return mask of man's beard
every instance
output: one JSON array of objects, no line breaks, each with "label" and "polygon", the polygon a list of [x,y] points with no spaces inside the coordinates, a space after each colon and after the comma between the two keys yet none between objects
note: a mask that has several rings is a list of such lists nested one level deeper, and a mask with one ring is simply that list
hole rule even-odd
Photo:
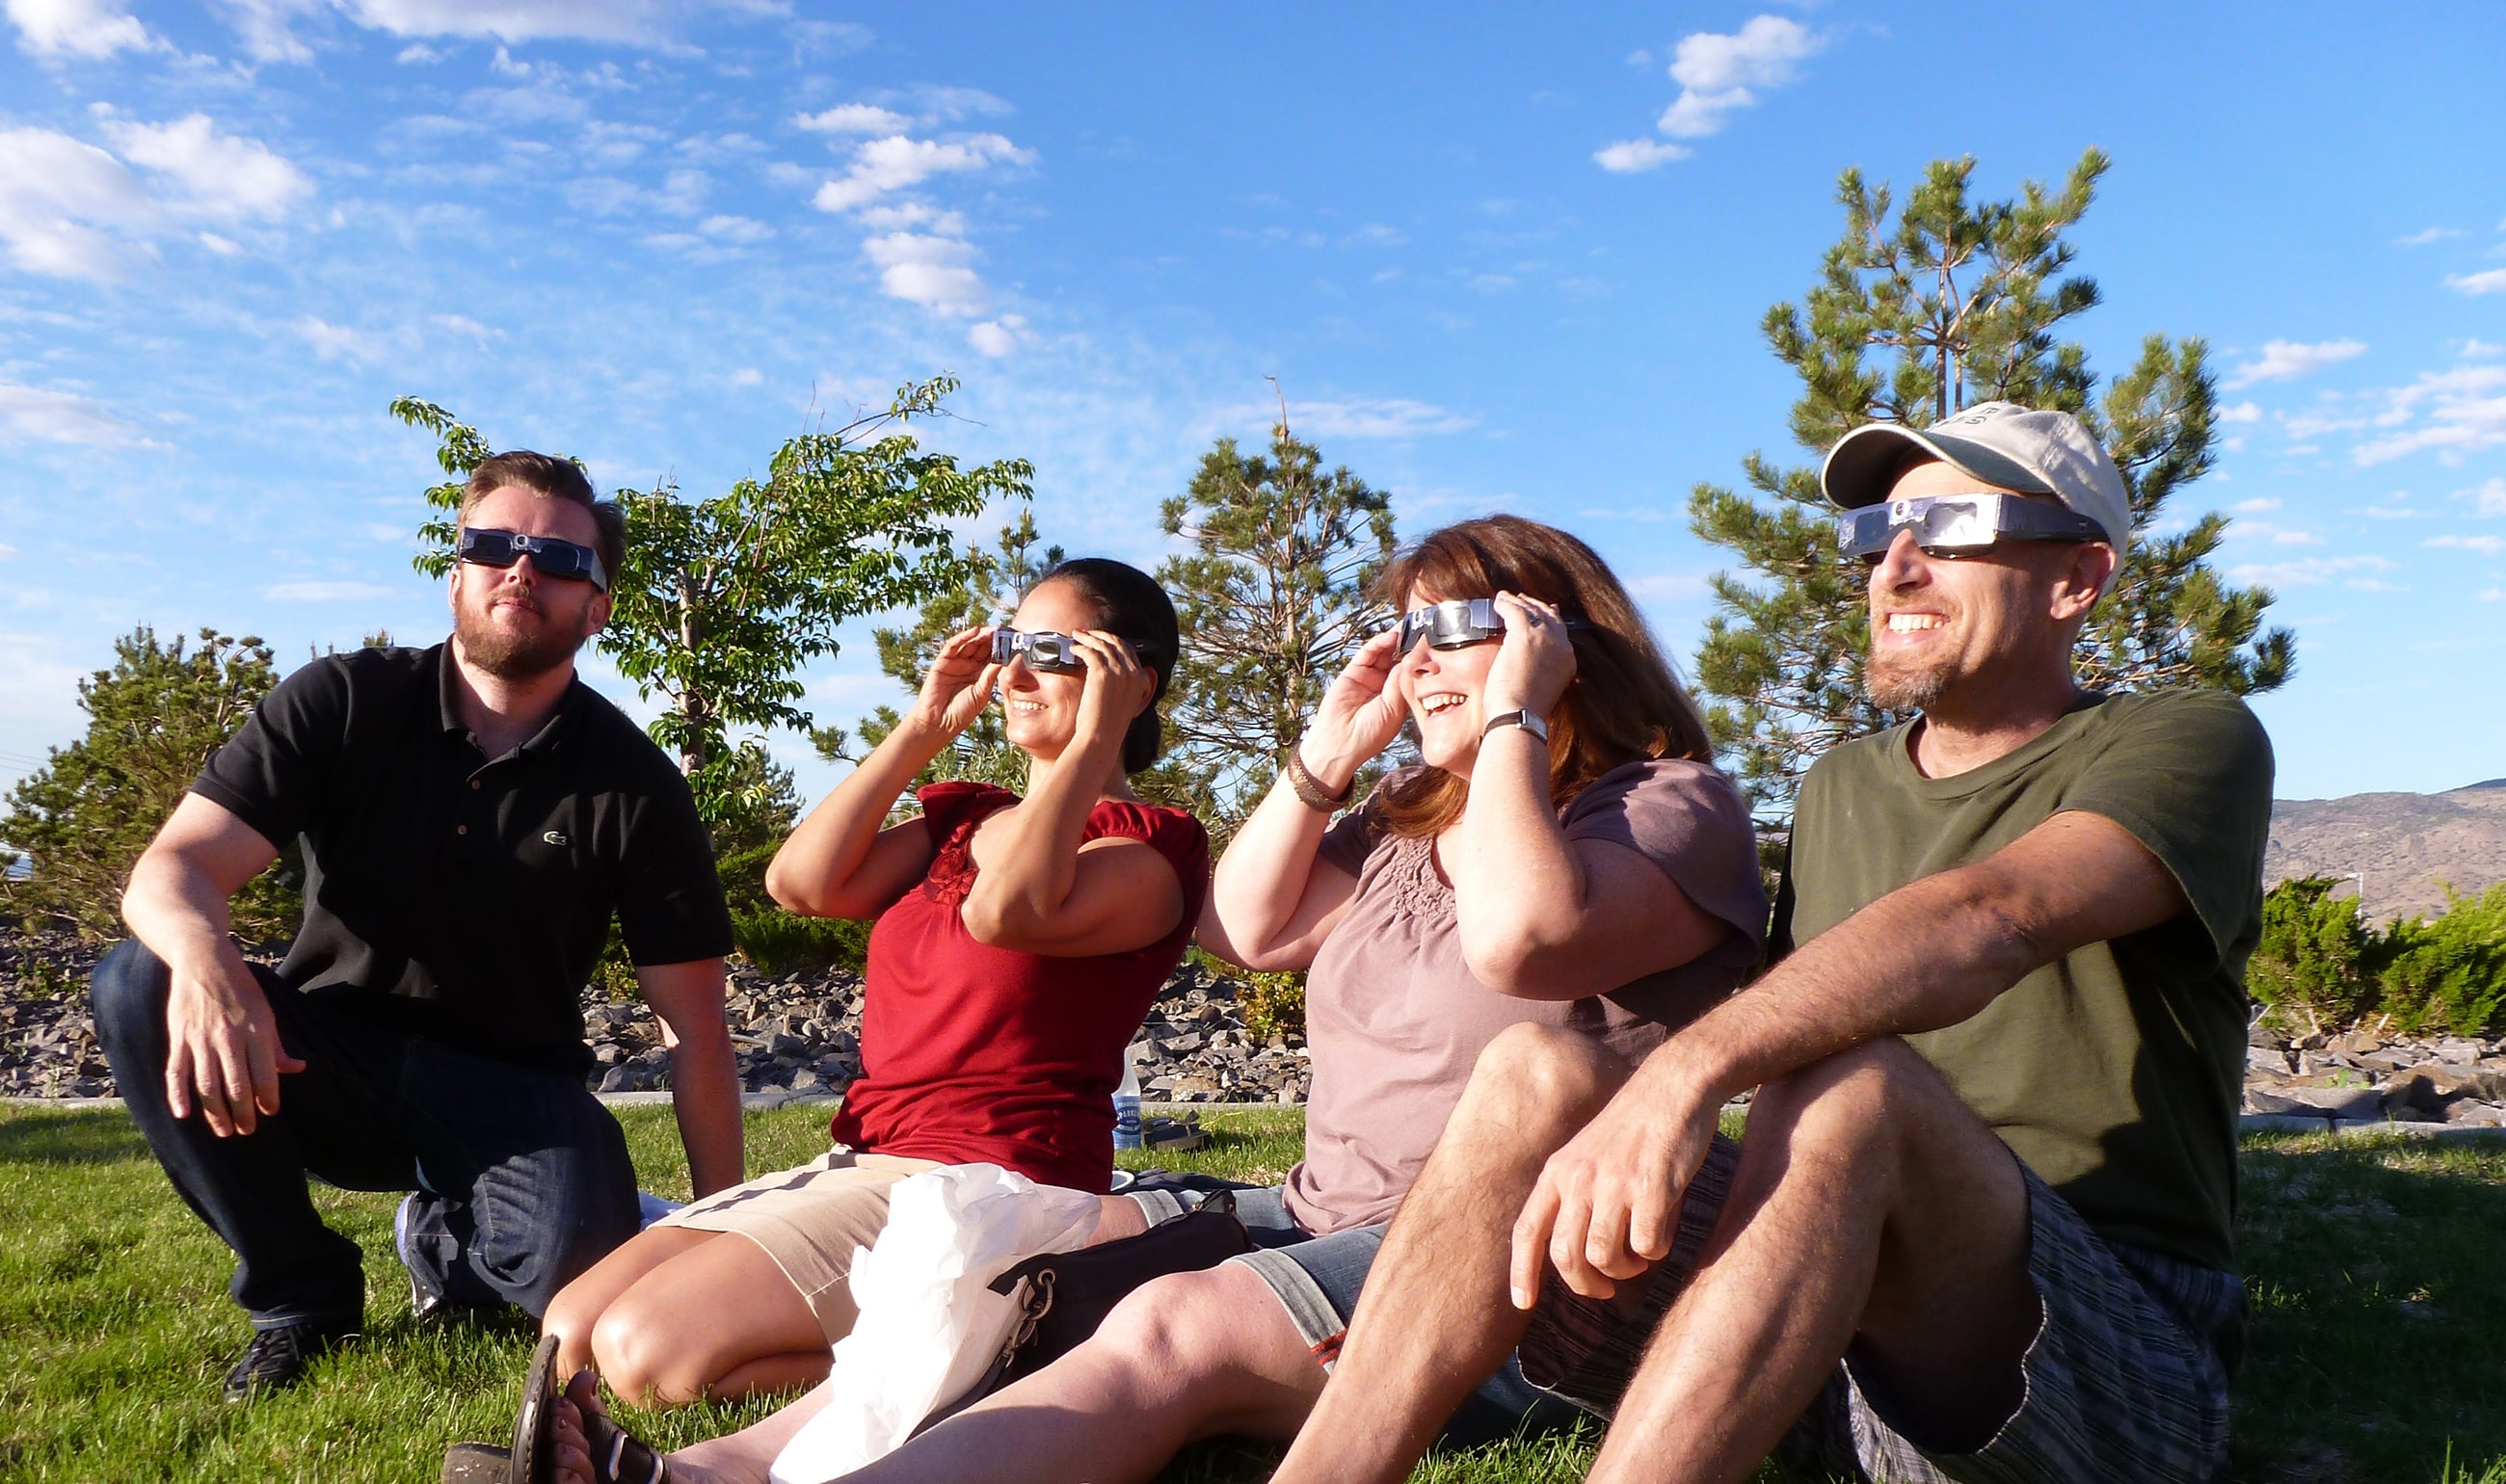
[{"label": "man's beard", "polygon": [[485,673],[507,681],[522,681],[541,677],[569,664],[587,635],[581,624],[571,630],[554,620],[532,596],[529,600],[543,620],[536,634],[499,628],[490,612],[474,612],[466,606],[456,608],[456,633],[464,658]]},{"label": "man's beard", "polygon": [[1948,665],[1936,663],[1928,665],[1895,659],[1883,655],[1876,644],[1867,654],[1863,687],[1870,701],[1883,710],[1902,713],[1920,711],[1935,705],[1947,689],[1952,678]]}]

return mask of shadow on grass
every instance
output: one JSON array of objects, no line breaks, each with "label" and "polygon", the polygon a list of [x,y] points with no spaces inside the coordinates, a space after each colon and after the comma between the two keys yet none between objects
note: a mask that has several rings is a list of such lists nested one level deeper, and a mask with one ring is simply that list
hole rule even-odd
[{"label": "shadow on grass", "polygon": [[153,1155],[137,1127],[121,1109],[86,1110],[13,1110],[5,1120],[0,1120],[0,1165],[15,1164],[69,1165],[74,1164],[101,1164],[134,1160],[153,1162]]},{"label": "shadow on grass", "polygon": [[2236,1391],[2231,1470],[2236,1480],[2294,1484],[2506,1476],[2506,1389],[2498,1386],[2494,1339],[2506,1321],[2506,1263],[2499,1258],[2506,1227],[2506,1140],[2448,1146],[2399,1137],[2362,1142],[2280,1136],[2250,1140],[2243,1154],[2239,1244],[2250,1300],[2249,1346]]}]

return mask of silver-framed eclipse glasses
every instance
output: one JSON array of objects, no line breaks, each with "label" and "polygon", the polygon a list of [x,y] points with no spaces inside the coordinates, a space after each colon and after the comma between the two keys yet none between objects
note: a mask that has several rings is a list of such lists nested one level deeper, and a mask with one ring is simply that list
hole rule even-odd
[{"label": "silver-framed eclipse glasses", "polygon": [[1847,557],[1875,562],[1885,553],[1898,530],[1911,530],[1918,547],[1931,555],[1962,555],[1987,550],[2004,539],[2103,542],[2109,539],[2098,523],[2066,508],[2014,495],[1982,492],[1910,497],[1843,512],[1836,517],[1840,551]]},{"label": "silver-framed eclipse glasses", "polygon": [[[1406,655],[1423,635],[1432,649],[1443,651],[1462,648],[1501,638],[1507,627],[1492,598],[1447,601],[1409,611],[1401,616],[1398,626],[1398,650]],[[1591,627],[1582,620],[1564,619],[1564,626],[1572,631]]]},{"label": "silver-framed eclipse glasses", "polygon": [[[1020,631],[1004,626],[994,630],[991,640],[990,663],[1004,666],[1022,657],[1030,670],[1040,673],[1079,674],[1087,669],[1073,636],[1055,631]],[[1134,645],[1130,648],[1136,656],[1139,648]]]}]

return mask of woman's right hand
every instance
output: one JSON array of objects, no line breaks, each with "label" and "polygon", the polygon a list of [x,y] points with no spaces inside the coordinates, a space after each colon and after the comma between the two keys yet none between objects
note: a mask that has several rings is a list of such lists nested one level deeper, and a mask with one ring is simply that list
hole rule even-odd
[{"label": "woman's right hand", "polygon": [[951,739],[966,728],[989,702],[1001,668],[990,661],[991,637],[997,625],[984,625],[956,632],[942,643],[924,678],[914,710],[918,721]]},{"label": "woman's right hand", "polygon": [[1378,634],[1367,640],[1329,688],[1298,747],[1306,767],[1325,789],[1337,792],[1346,789],[1359,769],[1391,744],[1407,717],[1407,706],[1394,675],[1401,657],[1397,627]]}]

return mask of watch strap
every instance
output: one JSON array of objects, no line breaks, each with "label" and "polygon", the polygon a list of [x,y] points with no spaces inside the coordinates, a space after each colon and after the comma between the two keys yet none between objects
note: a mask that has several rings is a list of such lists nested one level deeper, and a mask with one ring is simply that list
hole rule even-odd
[{"label": "watch strap", "polygon": [[1528,710],[1519,709],[1500,714],[1489,719],[1483,727],[1483,738],[1500,727],[1517,726],[1532,735],[1545,744],[1549,739],[1549,730],[1545,718]]}]

